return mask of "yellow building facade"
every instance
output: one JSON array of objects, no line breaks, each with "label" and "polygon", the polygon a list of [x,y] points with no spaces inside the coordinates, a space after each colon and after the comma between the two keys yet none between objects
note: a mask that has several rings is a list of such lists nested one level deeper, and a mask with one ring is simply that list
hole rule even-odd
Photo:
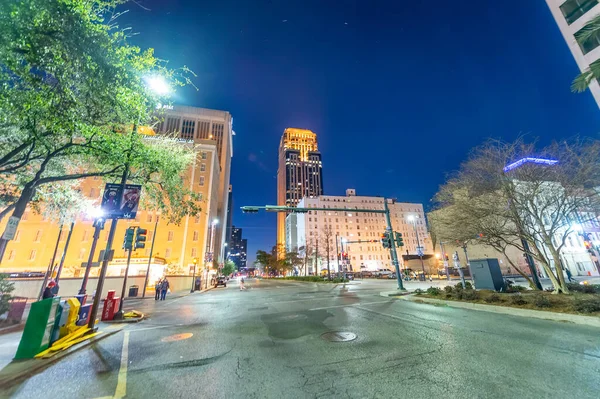
[{"label": "yellow building facade", "polygon": [[[180,137],[186,141],[181,145],[194,145],[196,152],[195,161],[186,172],[185,183],[188,188],[201,195],[201,212],[197,215],[184,217],[177,225],[160,219],[160,214],[151,210],[138,210],[135,220],[119,220],[112,248],[116,251],[107,271],[108,276],[124,275],[127,253],[122,247],[126,229],[132,226],[138,226],[148,230],[145,248],[133,252],[129,275],[146,275],[151,247],[154,242],[150,271],[150,282],[168,272],[182,274],[192,273],[195,258],[198,272],[209,263],[204,261],[207,253],[219,253],[220,245],[216,237],[221,233],[216,231],[212,222],[219,217],[224,202],[222,186],[226,177],[229,186],[230,156],[224,159],[228,175],[224,175],[219,151],[224,137],[210,134],[206,138],[181,132]],[[59,264],[64,253],[64,264],[61,277],[82,277],[89,256],[94,233],[93,220],[87,214],[81,214],[74,222],[69,245],[65,254],[64,250],[70,228],[70,222],[62,226],[55,221],[47,219],[28,208],[19,224],[15,238],[9,242],[0,269],[3,273],[28,272],[45,272],[49,266],[58,239],[58,248],[54,264]],[[105,183],[99,178],[88,178],[81,182],[82,193],[95,205],[100,205]],[[108,220],[100,234],[93,261],[98,262],[98,255],[106,246],[111,221]],[[230,115],[225,112],[186,107],[186,110],[195,109],[213,116]],[[100,267],[94,266],[90,276],[97,276]],[[0,231],[4,230],[8,217],[0,222]]]}]

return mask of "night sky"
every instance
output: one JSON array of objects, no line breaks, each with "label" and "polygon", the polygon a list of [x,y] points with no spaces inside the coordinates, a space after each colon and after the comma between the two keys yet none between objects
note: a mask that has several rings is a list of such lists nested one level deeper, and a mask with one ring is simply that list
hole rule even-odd
[{"label": "night sky", "polygon": [[229,111],[233,115],[235,132],[231,182],[234,190],[234,225],[242,227],[249,244],[250,261],[257,249],[269,249],[275,242],[275,214],[241,214],[240,205],[276,204],[277,148],[285,127],[309,128],[317,133],[323,164],[325,194],[342,195],[346,188],[356,188],[357,194],[394,197],[399,200],[425,203],[426,208],[446,174],[456,169],[471,148],[490,136],[509,140],[525,133],[545,141],[579,134],[597,137],[600,112],[590,94],[571,94],[570,83],[579,71],[544,1],[507,0],[498,2],[475,0],[438,1],[260,0],[241,1],[221,0],[141,0],[145,10],[132,2],[125,6],[131,11],[121,19],[121,26],[132,26],[139,34],[132,39],[133,44],[155,48],[157,57],[170,61],[171,68],[186,65],[198,75],[195,82],[199,89],[180,89],[172,102]]}]

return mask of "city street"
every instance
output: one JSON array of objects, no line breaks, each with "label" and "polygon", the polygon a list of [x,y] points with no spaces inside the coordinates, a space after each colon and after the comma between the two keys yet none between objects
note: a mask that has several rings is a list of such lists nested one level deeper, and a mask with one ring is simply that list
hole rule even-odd
[{"label": "city street", "polygon": [[[600,389],[600,342],[597,328],[414,303],[380,296],[379,292],[394,289],[395,280],[366,280],[340,285],[249,279],[245,292],[232,280],[226,287],[158,302],[151,300],[130,301],[128,306],[148,313],[149,319],[137,324],[127,325],[122,331],[68,357],[0,396],[19,398],[47,397],[58,398],[385,398],[400,397],[423,398],[525,398],[556,397],[596,398]],[[334,340],[357,337],[347,342],[330,342],[321,337],[326,332],[338,332],[331,335]]]}]

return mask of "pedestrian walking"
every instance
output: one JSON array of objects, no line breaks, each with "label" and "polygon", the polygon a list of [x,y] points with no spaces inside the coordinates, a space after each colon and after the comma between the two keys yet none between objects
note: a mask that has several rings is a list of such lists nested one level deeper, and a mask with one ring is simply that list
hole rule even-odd
[{"label": "pedestrian walking", "polygon": [[50,281],[46,287],[43,292],[42,299],[44,299],[53,298],[55,295],[53,291],[53,290],[56,285],[57,284],[53,281]]},{"label": "pedestrian walking", "polygon": [[166,298],[167,291],[169,290],[169,282],[167,278],[166,277],[162,280],[161,287],[161,295],[160,300],[165,300]]},{"label": "pedestrian walking", "polygon": [[567,276],[569,282],[573,282],[575,280],[572,278],[572,274],[569,268],[565,268],[565,269]]},{"label": "pedestrian walking", "polygon": [[240,290],[244,290],[246,289],[244,285],[245,281],[243,277],[242,277],[240,281]]},{"label": "pedestrian walking", "polygon": [[160,298],[162,282],[161,278],[160,280],[159,278],[155,284],[155,300],[159,300]]}]

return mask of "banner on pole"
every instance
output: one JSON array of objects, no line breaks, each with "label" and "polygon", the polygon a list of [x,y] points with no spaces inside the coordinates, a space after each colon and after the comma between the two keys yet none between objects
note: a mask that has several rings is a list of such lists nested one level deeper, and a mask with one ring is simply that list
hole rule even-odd
[{"label": "banner on pole", "polygon": [[123,191],[120,184],[106,183],[105,190],[102,199],[101,207],[106,219],[112,218],[127,219],[135,219],[137,212],[141,195],[141,185],[135,185],[127,184]]}]

